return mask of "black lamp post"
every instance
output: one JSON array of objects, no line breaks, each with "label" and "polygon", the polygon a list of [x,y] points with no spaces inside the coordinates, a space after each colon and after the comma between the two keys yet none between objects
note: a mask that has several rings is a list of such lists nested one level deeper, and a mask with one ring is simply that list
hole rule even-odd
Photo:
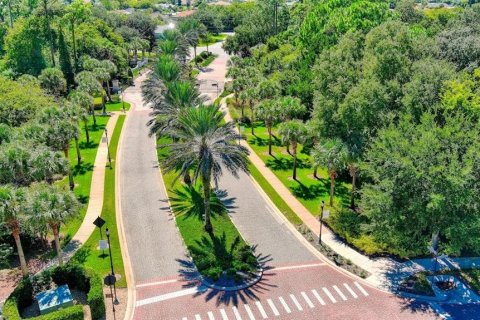
[{"label": "black lamp post", "polygon": [[107,147],[107,151],[109,164],[110,169],[112,169],[111,155],[110,154],[109,148],[108,131],[106,127],[105,129],[105,134]]},{"label": "black lamp post", "polygon": [[116,292],[116,288],[115,284],[116,280],[114,271],[112,255],[111,247],[110,242],[110,233],[108,228],[106,228],[105,233],[107,237],[108,246],[109,252],[110,261],[111,269],[111,276],[113,277],[112,282],[113,282],[114,294],[115,297],[114,304],[118,304],[119,302],[117,298]]},{"label": "black lamp post", "polygon": [[320,224],[319,235],[319,244],[322,244],[322,242],[321,238],[322,234],[323,221],[324,209],[325,203],[322,199],[321,204],[321,211],[319,219]]}]

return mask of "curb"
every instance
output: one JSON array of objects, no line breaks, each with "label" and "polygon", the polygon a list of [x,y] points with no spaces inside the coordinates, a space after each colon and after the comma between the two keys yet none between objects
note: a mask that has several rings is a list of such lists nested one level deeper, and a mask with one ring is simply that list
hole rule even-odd
[{"label": "curb", "polygon": [[203,285],[212,289],[229,292],[237,291],[245,289],[250,287],[254,285],[260,281],[262,279],[264,270],[263,268],[259,268],[259,269],[256,274],[256,278],[251,279],[244,283],[239,285],[231,286],[221,286],[216,284],[210,280],[206,278],[201,275],[199,277]]}]

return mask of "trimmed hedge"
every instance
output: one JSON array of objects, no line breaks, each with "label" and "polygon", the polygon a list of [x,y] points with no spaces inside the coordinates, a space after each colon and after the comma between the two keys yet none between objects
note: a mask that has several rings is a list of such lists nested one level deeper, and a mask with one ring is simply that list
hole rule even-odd
[{"label": "trimmed hedge", "polygon": [[[87,293],[87,302],[90,307],[93,320],[101,318],[105,315],[105,305],[103,293],[103,286],[101,277],[90,269],[86,269],[82,266],[77,264],[68,264],[63,266],[54,268],[51,272],[51,278],[58,286],[66,284],[71,288],[75,288],[79,290]],[[6,320],[21,320],[19,309],[25,308],[34,302],[33,295],[34,291],[31,278],[24,278],[6,301],[3,310],[3,315]],[[83,306],[76,305],[53,312],[46,315],[30,318],[34,320],[84,320]]]}]

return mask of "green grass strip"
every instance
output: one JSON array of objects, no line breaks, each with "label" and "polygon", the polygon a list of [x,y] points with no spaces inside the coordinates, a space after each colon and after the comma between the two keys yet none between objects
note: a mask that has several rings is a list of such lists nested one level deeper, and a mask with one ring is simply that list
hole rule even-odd
[{"label": "green grass strip", "polygon": [[[112,169],[109,168],[107,162],[107,168],[105,172],[105,178],[104,201],[101,216],[106,222],[103,232],[107,226],[110,231],[110,238],[113,262],[116,274],[120,274],[121,278],[117,283],[117,287],[126,287],[126,283],[123,260],[122,258],[116,222],[115,195],[115,162],[120,135],[125,119],[125,115],[119,115],[113,134],[110,138],[110,152],[112,160]],[[82,263],[86,266],[95,269],[100,275],[104,276],[110,273],[110,261],[107,249],[104,254],[98,248],[100,237],[98,230],[95,231],[80,250],[76,253],[73,259]],[[102,237],[106,240],[104,232]]]}]

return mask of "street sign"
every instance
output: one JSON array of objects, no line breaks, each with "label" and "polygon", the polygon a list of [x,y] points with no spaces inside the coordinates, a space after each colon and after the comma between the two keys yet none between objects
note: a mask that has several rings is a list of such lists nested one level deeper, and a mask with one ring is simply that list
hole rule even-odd
[{"label": "street sign", "polygon": [[100,217],[97,217],[93,223],[93,224],[99,228],[101,228],[106,222],[105,220]]},{"label": "street sign", "polygon": [[104,250],[108,249],[108,244],[106,240],[99,240],[99,246],[100,250]]},{"label": "street sign", "polygon": [[107,275],[104,279],[104,283],[105,285],[110,286],[114,285],[116,282],[116,277],[113,275]]},{"label": "street sign", "polygon": [[325,219],[329,217],[329,212],[330,214],[329,210],[324,210],[323,215],[323,219]]}]

